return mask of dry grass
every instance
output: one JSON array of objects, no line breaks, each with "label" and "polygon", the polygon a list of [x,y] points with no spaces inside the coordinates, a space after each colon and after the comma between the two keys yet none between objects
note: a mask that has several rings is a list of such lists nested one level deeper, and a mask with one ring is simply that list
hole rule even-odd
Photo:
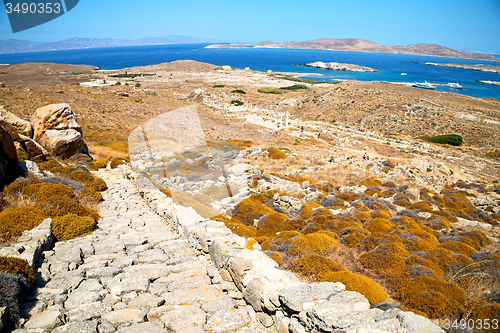
[{"label": "dry grass", "polygon": [[90,155],[93,156],[94,159],[98,159],[106,161],[116,158],[127,159],[128,157],[128,153],[122,149],[114,149],[111,147],[95,145],[90,145],[89,148]]},{"label": "dry grass", "polygon": [[500,279],[498,279],[498,272],[493,271],[493,262],[490,260],[486,260],[471,264],[455,272],[450,272],[445,275],[445,280],[455,284],[462,288],[465,292],[468,302],[473,301],[483,301],[490,302],[489,296],[491,292],[500,290]]}]

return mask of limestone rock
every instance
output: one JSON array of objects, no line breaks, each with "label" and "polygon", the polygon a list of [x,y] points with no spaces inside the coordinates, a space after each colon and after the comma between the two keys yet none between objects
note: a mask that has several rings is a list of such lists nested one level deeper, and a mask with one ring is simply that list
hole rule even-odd
[{"label": "limestone rock", "polygon": [[14,114],[8,111],[2,106],[0,106],[0,125],[4,127],[8,131],[26,135],[26,136],[31,137],[33,136],[33,130],[31,125],[29,121],[20,118]]},{"label": "limestone rock", "polygon": [[83,151],[84,145],[83,138],[81,133],[73,129],[66,130],[47,130],[44,134],[39,140],[40,144],[48,150],[52,155],[56,156],[60,156],[64,158],[68,158]]},{"label": "limestone rock", "polygon": [[186,332],[192,329],[197,328],[201,329],[206,322],[206,316],[205,312],[198,307],[191,305],[183,305],[168,312],[163,316],[162,315],[161,320],[169,332]]},{"label": "limestone rock", "polygon": [[69,104],[52,104],[40,108],[36,110],[32,117],[31,122],[34,129],[34,140],[38,142],[52,154],[58,156],[65,158],[70,157],[81,152],[86,153],[86,147],[84,143],[81,128],[77,122],[75,115],[71,110]]},{"label": "limestone rock", "polygon": [[61,326],[52,331],[52,333],[97,333],[97,329],[98,321],[96,320],[91,320],[93,321],[76,322],[72,322],[67,324],[63,326]]},{"label": "limestone rock", "polygon": [[232,332],[238,329],[246,326],[250,323],[251,319],[245,307],[240,309],[226,310],[222,310],[213,315],[208,321],[204,327],[205,330],[211,332]]},{"label": "limestone rock", "polygon": [[116,332],[119,333],[145,333],[143,332],[152,333],[164,333],[169,332],[165,329],[148,322],[144,322],[146,323],[134,324],[133,325],[126,327],[121,328]]},{"label": "limestone rock", "polygon": [[42,107],[36,110],[31,119],[31,123],[34,129],[34,135],[33,137],[35,141],[39,141],[44,135],[46,131],[51,130],[57,130],[57,131],[73,129],[81,133],[81,128],[77,122],[75,114],[71,110],[70,106],[64,103],[62,104],[53,104]]},{"label": "limestone rock", "polygon": [[23,148],[28,154],[28,158],[33,161],[38,163],[46,160],[50,155],[50,153],[38,143],[31,138],[25,135],[19,134],[18,137],[19,142]]},{"label": "limestone rock", "polygon": [[145,312],[141,310],[137,309],[124,309],[120,310],[109,312],[101,316],[102,320],[108,321],[116,327],[124,325],[136,323],[140,323],[144,322],[145,316]]},{"label": "limestone rock", "polygon": [[288,309],[295,312],[299,312],[306,310],[305,307],[310,306],[316,301],[322,301],[326,300],[331,296],[339,293],[345,290],[345,286],[340,283],[325,282],[321,283],[316,283],[306,284],[299,286],[291,287],[280,290],[279,299],[282,304]]},{"label": "limestone rock", "polygon": [[54,329],[59,326],[63,325],[63,315],[61,311],[56,309],[34,314],[25,325],[24,328],[42,328],[50,330]]},{"label": "limestone rock", "polygon": [[327,302],[316,304],[310,308],[307,312],[308,317],[311,318],[314,327],[327,328],[332,328],[336,327],[337,323],[342,321],[345,317],[350,316],[357,312],[361,312],[370,309],[370,305],[367,299],[361,293],[350,291],[345,291],[330,298]]}]

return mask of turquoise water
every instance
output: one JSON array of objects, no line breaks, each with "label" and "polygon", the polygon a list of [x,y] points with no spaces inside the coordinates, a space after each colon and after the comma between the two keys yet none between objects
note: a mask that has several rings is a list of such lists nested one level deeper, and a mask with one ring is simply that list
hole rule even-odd
[{"label": "turquoise water", "polygon": [[[500,98],[500,87],[474,82],[478,80],[500,81],[500,74],[416,64],[422,62],[473,64],[488,64],[500,66],[500,62],[397,54],[352,52],[300,49],[203,49],[208,44],[182,44],[180,45],[162,45],[70,50],[26,53],[0,55],[0,63],[47,62],[94,65],[106,69],[120,69],[128,67],[141,66],[186,59],[194,60],[219,65],[229,65],[236,68],[249,67],[254,70],[305,73],[302,77],[317,80],[336,80],[341,79],[365,81],[370,80],[397,82],[421,82],[425,80],[431,83],[442,84],[457,82],[464,86],[463,91],[439,86],[435,90],[446,92],[453,92],[476,97]],[[374,73],[341,72],[294,65],[315,61],[349,63],[373,68],[379,71]],[[403,68],[407,75],[402,77]],[[313,73],[321,75],[307,75]]]}]

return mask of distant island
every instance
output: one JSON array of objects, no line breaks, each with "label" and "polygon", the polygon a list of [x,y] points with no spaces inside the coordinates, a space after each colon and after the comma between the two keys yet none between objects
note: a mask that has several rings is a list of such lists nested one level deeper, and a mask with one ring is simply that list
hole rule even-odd
[{"label": "distant island", "polygon": [[309,67],[326,69],[331,70],[343,71],[360,72],[377,72],[377,70],[368,67],[351,64],[349,64],[334,62],[325,63],[320,61],[317,62],[301,64],[298,65],[300,66],[304,66]]},{"label": "distant island", "polygon": [[286,48],[309,49],[319,49],[337,51],[376,52],[409,54],[444,57],[476,59],[483,60],[500,61],[500,57],[484,54],[478,54],[454,50],[446,47],[435,44],[418,44],[403,46],[391,46],[383,45],[367,40],[355,38],[338,39],[332,38],[323,38],[314,40],[299,42],[293,41],[282,43],[277,43],[270,41],[265,41],[257,43],[243,43],[221,44],[215,44],[204,47],[207,48],[215,48],[219,49],[224,48]]},{"label": "distant island", "polygon": [[114,39],[80,38],[76,37],[60,41],[50,42],[35,42],[27,40],[12,39],[0,40],[0,54],[38,52],[60,50],[95,48],[117,47],[128,46],[153,45],[178,44],[207,43],[221,42],[213,39],[204,39],[188,36],[181,36],[173,35],[156,38],[148,38],[132,40],[125,39]]},{"label": "distant island", "polygon": [[464,64],[450,64],[438,63],[427,62],[423,63],[418,63],[421,64],[434,66],[445,67],[463,69],[479,71],[496,73],[500,73],[500,66],[492,65],[476,64],[478,65]]}]

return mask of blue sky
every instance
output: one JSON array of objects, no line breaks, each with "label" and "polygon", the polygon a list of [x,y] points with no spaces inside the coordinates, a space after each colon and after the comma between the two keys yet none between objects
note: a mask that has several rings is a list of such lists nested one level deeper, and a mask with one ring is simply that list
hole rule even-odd
[{"label": "blue sky", "polygon": [[210,1],[204,0],[80,0],[77,6],[66,14],[52,21],[23,32],[12,33],[4,8],[0,4],[0,39],[16,38],[41,42],[62,40],[73,37],[132,39],[173,35],[182,35],[214,39],[229,42],[254,42],[268,40],[283,42],[292,40],[301,41],[322,38],[362,38],[389,45],[405,45],[419,43],[433,43],[457,49],[476,50],[500,54],[500,0],[322,0],[253,0],[249,1],[227,0]]}]

